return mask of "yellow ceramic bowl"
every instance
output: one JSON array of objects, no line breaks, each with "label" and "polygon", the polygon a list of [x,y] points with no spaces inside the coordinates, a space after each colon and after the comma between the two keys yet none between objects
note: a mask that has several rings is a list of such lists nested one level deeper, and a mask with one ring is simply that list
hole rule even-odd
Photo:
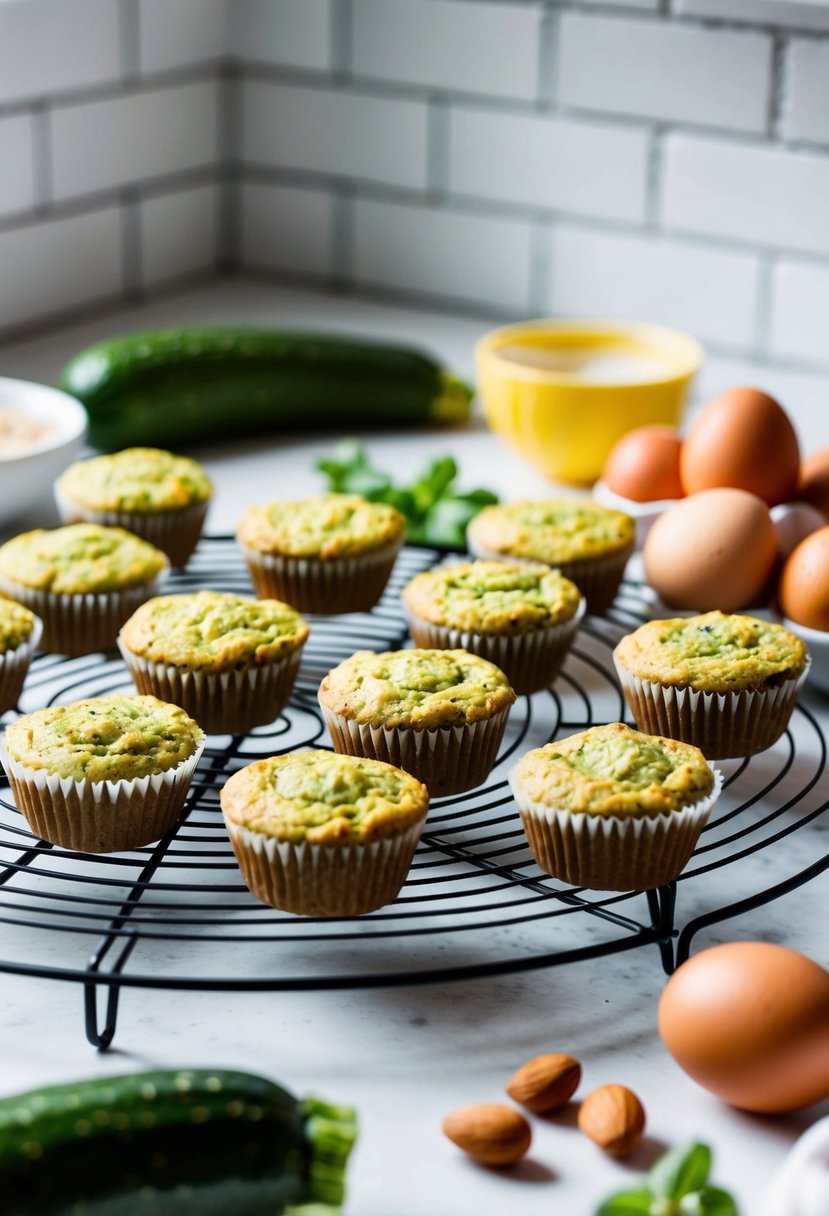
[{"label": "yellow ceramic bowl", "polygon": [[478,386],[489,425],[554,480],[585,484],[597,480],[612,445],[631,428],[654,423],[678,425],[690,382],[704,360],[703,348],[689,335],[654,325],[590,321],[533,321],[501,328],[485,335],[477,345]]}]

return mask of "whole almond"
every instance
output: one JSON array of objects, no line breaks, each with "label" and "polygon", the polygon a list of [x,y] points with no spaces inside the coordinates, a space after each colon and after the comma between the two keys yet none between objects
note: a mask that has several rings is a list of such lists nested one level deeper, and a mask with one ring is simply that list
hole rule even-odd
[{"label": "whole almond", "polygon": [[501,1166],[514,1163],[526,1153],[531,1143],[531,1129],[525,1118],[508,1105],[492,1103],[479,1103],[455,1110],[445,1117],[442,1124],[443,1133],[458,1146],[478,1161],[488,1165]]},{"label": "whole almond", "polygon": [[607,1153],[615,1157],[624,1157],[633,1151],[642,1140],[646,1118],[644,1109],[636,1094],[622,1085],[608,1084],[593,1090],[581,1103],[578,1114],[578,1126],[585,1134]]},{"label": "whole almond", "polygon": [[513,1075],[506,1087],[506,1093],[516,1102],[537,1114],[547,1113],[560,1108],[566,1104],[577,1088],[581,1078],[581,1066],[578,1061],[566,1054],[550,1053],[533,1058],[520,1067]]}]

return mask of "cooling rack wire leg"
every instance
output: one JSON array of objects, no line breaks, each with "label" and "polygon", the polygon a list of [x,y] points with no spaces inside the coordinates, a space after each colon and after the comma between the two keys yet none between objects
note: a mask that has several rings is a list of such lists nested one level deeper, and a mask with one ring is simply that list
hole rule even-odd
[{"label": "cooling rack wire leg", "polygon": [[661,887],[646,891],[651,918],[652,928],[660,933],[658,944],[663,969],[666,975],[671,975],[677,964],[675,959],[673,939],[678,935],[674,924],[676,900],[676,883],[672,882]]},{"label": "cooling rack wire leg", "polygon": [[84,985],[84,1000],[86,1036],[91,1045],[102,1051],[107,1050],[111,1044],[115,1034],[120,993],[120,985],[114,984],[108,986],[106,1001],[106,1016],[103,1028],[99,1030],[98,1015],[98,984],[88,980]]}]

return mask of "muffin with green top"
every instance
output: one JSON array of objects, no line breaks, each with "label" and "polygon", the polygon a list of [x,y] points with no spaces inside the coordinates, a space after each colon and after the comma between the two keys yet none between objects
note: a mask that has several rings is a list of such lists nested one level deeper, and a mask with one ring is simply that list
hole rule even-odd
[{"label": "muffin with green top", "polygon": [[251,507],[238,525],[237,535],[258,597],[284,599],[303,612],[330,614],[370,610],[382,595],[405,536],[405,519],[393,506],[369,502],[357,495],[328,493],[297,501],[277,501],[263,507]]},{"label": "muffin with green top", "polygon": [[38,617],[21,604],[0,596],[0,715],[15,705],[42,634],[42,623]]},{"label": "muffin with green top", "polygon": [[801,639],[780,625],[751,616],[713,611],[698,616],[650,621],[622,639],[612,655],[627,702],[640,728],[677,738],[698,746],[709,758],[745,757],[769,748],[786,729],[811,660]]},{"label": "muffin with green top", "polygon": [[158,839],[175,827],[203,747],[204,735],[199,726],[179,707],[148,696],[113,695],[45,708],[19,719],[7,728],[0,745],[0,757],[19,809],[36,836],[67,849],[97,853],[133,849]]},{"label": "muffin with green top", "polygon": [[246,885],[260,901],[290,913],[318,916],[351,916],[364,914],[394,901],[410,867],[428,809],[428,791],[424,785],[406,772],[380,761],[317,750],[261,759],[233,774],[221,790],[220,801],[230,839]]},{"label": "muffin with green top", "polygon": [[419,648],[464,649],[494,663],[505,672],[516,694],[531,693],[550,686],[557,676],[585,611],[584,599],[575,584],[544,564],[477,561],[442,566],[415,576],[403,590],[403,600],[412,637]]},{"label": "muffin with green top", "polygon": [[696,747],[668,738],[643,734],[620,722],[593,728],[526,753],[509,776],[530,847],[539,868],[571,885],[601,890],[645,890],[673,881],[687,864],[722,786],[722,778]]},{"label": "muffin with green top", "polygon": [[156,597],[144,603],[123,626],[117,642],[139,692],[150,693],[183,707],[208,733],[240,734],[274,721],[287,703],[299,669],[302,649],[310,632],[301,615],[288,605],[276,600],[256,600],[232,594],[207,590],[194,593]]},{"label": "muffin with green top", "polygon": [[195,460],[156,448],[134,447],[111,454],[98,456],[72,464],[55,483],[55,497],[62,521],[67,524],[82,521],[121,527],[147,540],[166,553],[172,565],[178,567],[185,566],[201,535],[213,489],[205,470]]},{"label": "muffin with green top", "polygon": [[158,548],[121,528],[82,523],[49,530],[35,530],[17,536],[0,546],[0,592],[30,608],[43,621],[43,649],[54,654],[79,655],[113,647],[120,627],[136,608],[159,590],[169,570],[168,558]]},{"label": "muffin with green top", "polygon": [[416,649],[379,653],[359,651],[333,669],[323,680],[319,690],[319,700],[336,752],[369,757],[396,765],[426,783],[432,795],[456,794],[482,783],[493,767],[515,694],[505,673],[492,663],[462,649]]},{"label": "muffin with green top", "polygon": [[555,499],[538,501],[522,501],[484,508],[470,523],[467,534],[470,552],[476,557],[497,560],[520,560],[540,562],[556,568],[575,583],[586,599],[588,613],[601,614],[610,606],[621,582],[627,561],[635,548],[635,522],[630,516],[586,499]]}]

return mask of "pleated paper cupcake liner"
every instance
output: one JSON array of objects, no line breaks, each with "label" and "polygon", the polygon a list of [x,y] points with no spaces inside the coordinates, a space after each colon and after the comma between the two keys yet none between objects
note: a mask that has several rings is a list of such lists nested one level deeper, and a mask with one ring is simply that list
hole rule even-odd
[{"label": "pleated paper cupcake liner", "polygon": [[302,646],[269,663],[221,672],[187,669],[150,660],[132,653],[119,637],[118,646],[138,692],[151,695],[181,707],[209,734],[244,734],[258,726],[268,725],[275,721],[289,700],[300,666]]},{"label": "pleated paper cupcake liner", "polygon": [[30,588],[0,576],[0,591],[33,611],[43,622],[42,650],[51,653],[76,656],[114,648],[120,628],[138,607],[148,599],[158,594],[168,574],[166,567],[156,578],[149,582],[110,592],[98,593],[61,594]]},{"label": "pleated paper cupcake liner", "polygon": [[677,878],[691,857],[701,832],[722,789],[722,775],[712,767],[715,782],[711,795],[687,807],[670,813],[653,816],[592,815],[585,812],[571,813],[533,800],[523,792],[511,773],[510,781],[530,848],[539,867],[547,873],[570,885],[596,890],[623,891],[648,889],[663,885]]},{"label": "pleated paper cupcake liner", "polygon": [[326,559],[285,556],[263,553],[240,544],[258,598],[274,598],[282,600],[301,612],[321,614],[337,614],[369,610],[378,602],[386,586],[402,543],[402,539],[366,554]]},{"label": "pleated paper cupcake liner", "polygon": [[174,768],[149,776],[128,780],[97,782],[64,778],[25,766],[11,757],[0,738],[0,762],[5,770],[17,805],[34,835],[69,850],[93,853],[106,853],[130,850],[156,841],[176,825],[203,748],[202,742],[193,754]]},{"label": "pleated paper cupcake liner", "polygon": [[245,883],[253,895],[262,902],[283,911],[305,916],[358,916],[385,906],[395,900],[407,876],[423,826],[423,820],[396,836],[371,842],[329,845],[280,841],[249,830],[232,822],[224,816],[231,843]]},{"label": "pleated paper cupcake liner", "polygon": [[179,568],[186,565],[201,536],[209,507],[209,500],[183,507],[154,511],[97,510],[76,502],[69,498],[56,486],[54,491],[61,522],[65,524],[84,522],[121,527],[153,544],[167,555],[172,566]]},{"label": "pleated paper cupcake liner", "polygon": [[[585,598],[587,612],[594,615],[602,615],[611,605],[618,591],[628,560],[635,549],[632,543],[624,549],[607,555],[577,560],[545,563],[556,569],[575,584]],[[538,559],[530,559],[492,550],[477,540],[474,534],[474,530],[471,526],[466,534],[469,551],[475,558],[508,562],[530,562],[537,563]]]},{"label": "pleated paper cupcake liner", "polygon": [[335,750],[339,753],[381,760],[404,770],[424,783],[433,797],[459,793],[482,784],[494,766],[509,714],[509,705],[487,719],[467,724],[426,730],[409,727],[380,727],[356,723],[320,704]]},{"label": "pleated paper cupcake liner", "polygon": [[797,677],[764,689],[751,689],[714,693],[674,687],[638,678],[622,666],[614,654],[614,664],[628,705],[639,729],[646,733],[670,737],[698,747],[709,760],[751,756],[770,747],[785,731],[811,663],[808,657],[803,672]]},{"label": "pleated paper cupcake liner", "polygon": [[452,628],[430,622],[404,605],[411,635],[418,647],[433,649],[463,649],[495,664],[505,673],[516,694],[529,694],[549,687],[558,675],[585,613],[586,602],[582,597],[574,617],[564,622],[513,635],[490,634]]},{"label": "pleated paper cupcake liner", "polygon": [[28,639],[13,649],[0,654],[0,714],[16,705],[32,660],[42,637],[43,629],[42,621],[36,617],[32,631]]}]

